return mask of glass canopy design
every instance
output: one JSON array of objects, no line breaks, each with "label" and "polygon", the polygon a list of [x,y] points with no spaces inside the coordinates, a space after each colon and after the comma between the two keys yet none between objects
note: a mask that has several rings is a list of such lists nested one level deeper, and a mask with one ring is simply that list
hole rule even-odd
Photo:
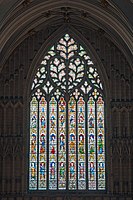
[{"label": "glass canopy design", "polygon": [[43,59],[34,78],[31,90],[30,113],[30,137],[29,160],[29,190],[93,190],[105,190],[105,141],[104,106],[103,87],[97,70],[91,59],[84,48],[74,39],[69,34],[65,34],[62,38],[53,45]]}]

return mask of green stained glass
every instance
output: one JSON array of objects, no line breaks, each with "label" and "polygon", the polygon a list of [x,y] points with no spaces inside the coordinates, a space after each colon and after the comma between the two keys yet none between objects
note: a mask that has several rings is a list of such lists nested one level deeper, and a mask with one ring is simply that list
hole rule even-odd
[{"label": "green stained glass", "polygon": [[97,155],[98,159],[97,163],[98,173],[98,189],[100,190],[104,190],[105,188],[105,141],[104,137],[105,139],[104,126],[104,103],[101,97],[99,97],[97,101]]},{"label": "green stained glass", "polygon": [[47,166],[46,168],[47,164],[47,103],[44,97],[42,97],[39,103],[39,173],[38,177],[39,175],[38,181],[39,179],[38,186],[40,190],[46,189],[47,172]]},{"label": "green stained glass", "polygon": [[82,97],[80,97],[78,102],[77,109],[78,113],[77,111],[78,121],[78,189],[83,190],[87,189],[86,188],[86,143],[85,126],[85,103]]},{"label": "green stained glass", "polygon": [[69,148],[68,153],[69,151],[68,162],[68,170],[69,184],[68,188],[71,190],[73,190],[77,188],[76,183],[77,176],[76,159],[76,102],[74,98],[75,97],[71,97],[69,102],[68,105],[68,126],[69,130],[68,131],[68,135],[69,141],[68,139]]},{"label": "green stained glass", "polygon": [[38,103],[35,97],[33,97],[30,104],[30,159],[29,164],[30,162],[29,175],[29,188],[33,190],[37,189],[37,152],[38,154],[37,149],[37,142],[38,136],[37,132],[38,126]]},{"label": "green stained glass", "polygon": [[63,97],[61,97],[59,102],[58,105],[59,116],[58,120],[59,118],[58,125],[58,136],[59,134],[58,139],[58,185],[59,189],[66,189],[66,103]]},{"label": "green stained glass", "polygon": [[88,180],[89,178],[88,186],[90,190],[95,190],[96,188],[96,133],[95,128],[96,128],[95,111],[95,102],[92,97],[90,97],[88,103],[88,133]]},{"label": "green stained glass", "polygon": [[87,53],[84,47],[75,40],[71,35],[67,33],[53,45],[45,55],[37,69],[31,88],[30,115],[30,129],[29,138],[30,142],[29,155],[29,190],[47,191],[56,190],[75,190],[94,191],[105,190],[106,186],[105,181],[105,130],[104,125],[105,121],[104,116],[104,93],[102,84],[98,72],[90,57]]},{"label": "green stained glass", "polygon": [[54,97],[52,97],[52,98],[49,105],[49,189],[55,190],[56,188],[57,190],[57,103]]}]

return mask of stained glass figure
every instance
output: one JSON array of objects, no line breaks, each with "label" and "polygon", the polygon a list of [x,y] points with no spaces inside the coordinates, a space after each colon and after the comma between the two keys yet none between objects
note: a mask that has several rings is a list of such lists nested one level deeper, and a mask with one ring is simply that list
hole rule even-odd
[{"label": "stained glass figure", "polygon": [[53,189],[51,190],[57,189],[57,103],[54,97],[52,97],[52,98],[49,105],[49,189]]},{"label": "stained glass figure", "polygon": [[38,126],[38,103],[35,97],[33,97],[31,102],[30,105],[30,154],[29,158],[30,156],[30,160],[29,177],[29,189],[35,190],[36,188],[37,190],[37,152],[38,154],[37,149],[37,144],[38,136],[37,132]]},{"label": "stained glass figure", "polygon": [[104,136],[105,138],[104,134],[105,136],[104,129],[104,103],[101,97],[99,97],[97,101],[97,155],[98,159],[97,163],[98,173],[98,188],[99,190],[103,190],[105,187],[105,141]]},{"label": "stained glass figure", "polygon": [[90,97],[88,103],[88,114],[87,112],[88,116],[88,177],[89,183],[88,181],[88,186],[90,190],[95,190],[96,188],[96,134],[95,130],[96,126],[95,121],[95,100],[94,102],[93,97]]},{"label": "stained glass figure", "polygon": [[39,179],[38,186],[40,190],[46,189],[47,171],[46,172],[47,158],[47,103],[44,97],[42,97],[39,103]]},{"label": "stained glass figure", "polygon": [[92,191],[105,190],[106,186],[105,181],[105,136],[104,101],[104,93],[103,88],[98,71],[84,48],[73,38],[67,33],[51,47],[44,57],[36,72],[31,89],[30,114],[30,131],[29,168],[29,190],[41,190],[45,191],[58,190],[79,190]]},{"label": "stained glass figure", "polygon": [[61,189],[66,189],[66,103],[63,97],[61,97],[59,102],[58,105],[58,112],[59,110],[58,119],[59,119],[58,124],[58,188]]},{"label": "stained glass figure", "polygon": [[86,150],[85,149],[86,145],[85,140],[86,142],[85,129],[85,103],[82,97],[80,97],[78,103],[77,112],[78,120],[78,124],[77,122],[78,126],[78,189],[86,189],[86,152],[85,154]]},{"label": "stained glass figure", "polygon": [[77,185],[76,187],[76,181],[77,177],[76,176],[77,172],[76,163],[76,102],[74,98],[75,97],[71,97],[69,102],[68,103],[68,129],[69,127],[68,134],[68,140],[69,138],[68,142],[69,146],[68,155],[68,172],[69,176],[67,177],[69,177],[68,181],[69,187],[67,187],[71,190],[76,189]]}]

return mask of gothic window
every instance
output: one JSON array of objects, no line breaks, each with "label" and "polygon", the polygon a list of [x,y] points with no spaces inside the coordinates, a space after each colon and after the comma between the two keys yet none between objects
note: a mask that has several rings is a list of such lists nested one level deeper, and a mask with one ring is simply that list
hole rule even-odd
[{"label": "gothic window", "polygon": [[31,89],[30,114],[30,137],[29,160],[29,190],[89,190],[87,191],[105,190],[105,143],[104,110],[104,100],[102,84],[96,68],[86,51],[75,39],[68,34],[65,34],[60,40],[55,43],[45,56],[38,68]]}]

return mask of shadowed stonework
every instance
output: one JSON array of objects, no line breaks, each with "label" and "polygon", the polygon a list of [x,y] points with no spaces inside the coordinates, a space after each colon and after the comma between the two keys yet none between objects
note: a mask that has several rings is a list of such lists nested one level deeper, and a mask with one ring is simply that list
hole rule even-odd
[{"label": "shadowed stonework", "polygon": [[77,0],[69,1],[50,1],[32,0],[30,1],[11,1],[2,3],[3,9],[1,13],[2,25],[1,43],[0,76],[0,199],[5,200],[126,200],[132,200],[133,192],[133,56],[132,31],[130,16],[124,14],[128,13],[128,6],[133,4],[128,0],[127,7],[122,7],[124,3],[118,8],[119,1],[101,1],[83,1]]}]

